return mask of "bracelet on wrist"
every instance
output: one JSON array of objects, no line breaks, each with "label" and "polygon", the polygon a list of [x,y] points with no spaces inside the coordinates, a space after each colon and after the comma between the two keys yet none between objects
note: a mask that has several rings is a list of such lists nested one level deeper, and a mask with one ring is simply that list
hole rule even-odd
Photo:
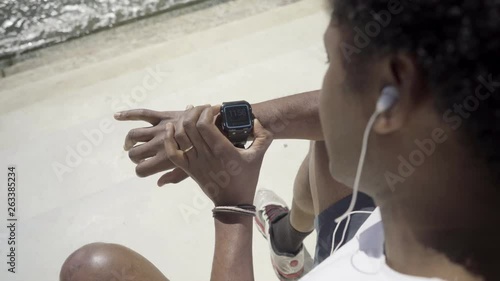
[{"label": "bracelet on wrist", "polygon": [[217,206],[212,210],[213,216],[214,217],[215,217],[219,214],[233,214],[247,216],[255,216],[256,214],[256,208],[254,205],[242,204],[244,205],[230,206]]}]

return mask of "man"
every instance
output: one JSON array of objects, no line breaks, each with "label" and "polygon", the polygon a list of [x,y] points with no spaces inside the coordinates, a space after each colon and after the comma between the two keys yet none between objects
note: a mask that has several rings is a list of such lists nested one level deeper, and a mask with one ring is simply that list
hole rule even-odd
[{"label": "man", "polygon": [[[313,91],[269,101],[253,105],[253,112],[266,128],[272,132],[275,139],[302,139],[311,140],[310,150],[303,162],[295,179],[293,198],[290,211],[281,199],[271,191],[263,190],[259,192],[257,199],[260,203],[259,208],[262,212],[256,221],[260,231],[269,241],[272,263],[278,277],[283,280],[296,280],[305,273],[305,249],[302,242],[312,231],[316,225],[318,236],[315,257],[315,265],[319,264],[330,255],[333,240],[339,244],[346,224],[342,223],[337,232],[336,239],[332,240],[332,234],[337,225],[333,220],[344,212],[351,198],[352,190],[334,180],[328,171],[328,159],[319,117],[319,91]],[[122,112],[114,116],[118,120],[140,120],[150,122],[154,127],[133,129],[126,136],[124,149],[128,151],[130,159],[137,164],[136,172],[139,176],[144,177],[171,170],[160,177],[157,185],[175,184],[189,177],[182,169],[178,168],[167,158],[163,143],[165,135],[165,124],[171,122],[181,129],[177,131],[178,139],[182,134],[183,125],[194,121],[189,114],[191,106],[184,111],[176,111],[160,112],[142,109]],[[364,214],[357,214],[352,217],[346,241],[347,243],[368,216]],[[354,210],[374,210],[374,204],[370,198],[363,194]],[[214,112],[219,112],[215,107]],[[142,142],[145,144],[135,145]],[[271,210],[272,216],[268,214]]]},{"label": "man", "polygon": [[[499,247],[496,241],[500,219],[496,211],[499,201],[500,152],[498,148],[500,120],[500,98],[494,92],[500,84],[500,58],[498,53],[500,29],[500,2],[487,0],[451,1],[334,0],[334,16],[325,34],[325,43],[330,63],[320,95],[320,118],[330,163],[330,172],[336,180],[370,195],[379,207],[360,228],[352,239],[311,272],[304,280],[462,280],[498,280]],[[165,153],[170,160],[195,180],[216,206],[214,219],[216,238],[212,280],[253,280],[252,257],[252,218],[237,212],[220,213],[221,206],[232,206],[238,210],[252,204],[263,156],[271,142],[272,134],[257,120],[255,124],[255,143],[249,150],[237,149],[221,134],[215,124],[213,109],[208,106],[189,109],[190,121],[180,126],[168,122],[164,139]],[[167,280],[152,265],[132,251],[115,245],[95,244],[83,247],[68,258],[62,269],[62,280],[84,280],[90,276],[98,280],[107,280],[106,270],[117,268],[128,258],[136,267],[135,275],[148,280]],[[223,161],[237,161],[246,172],[244,176],[231,177],[229,187],[208,190],[207,169],[223,169]],[[180,150],[190,146],[194,148],[187,153]],[[123,258],[116,258],[118,252]]]}]

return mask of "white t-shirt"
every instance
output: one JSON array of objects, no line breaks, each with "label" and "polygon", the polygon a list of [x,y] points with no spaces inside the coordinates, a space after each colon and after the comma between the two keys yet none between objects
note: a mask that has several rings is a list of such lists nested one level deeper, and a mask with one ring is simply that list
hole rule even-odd
[{"label": "white t-shirt", "polygon": [[305,276],[301,281],[344,280],[353,281],[391,281],[395,280],[402,281],[437,281],[441,279],[430,279],[404,275],[393,270],[386,264],[384,252],[384,235],[380,212],[377,207],[374,211],[351,240],[339,249],[331,256]]}]

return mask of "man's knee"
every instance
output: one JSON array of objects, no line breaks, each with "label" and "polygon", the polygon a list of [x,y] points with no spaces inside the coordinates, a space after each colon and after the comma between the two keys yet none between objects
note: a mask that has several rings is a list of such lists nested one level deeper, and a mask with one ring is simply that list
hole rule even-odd
[{"label": "man's knee", "polygon": [[104,243],[93,243],[84,246],[77,250],[68,257],[61,268],[60,277],[60,281],[87,281],[134,280],[133,278],[137,278],[137,280],[162,281],[168,281],[168,279],[149,261],[141,255],[134,251],[121,245]]},{"label": "man's knee", "polygon": [[113,266],[114,260],[119,255],[127,251],[127,248],[116,244],[98,243],[91,243],[80,248],[71,254],[66,260],[61,268],[60,277],[60,281],[80,281],[89,280],[92,276],[92,280],[101,281],[101,280],[106,281],[112,280],[114,267]]}]

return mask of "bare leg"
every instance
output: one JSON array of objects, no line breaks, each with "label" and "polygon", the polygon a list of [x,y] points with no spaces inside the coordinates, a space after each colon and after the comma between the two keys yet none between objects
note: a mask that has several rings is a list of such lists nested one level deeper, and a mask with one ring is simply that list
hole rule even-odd
[{"label": "bare leg", "polygon": [[[303,241],[314,229],[314,220],[321,212],[342,199],[353,193],[350,189],[334,180],[329,173],[329,162],[324,142],[311,142],[310,150],[299,170],[295,180],[292,206],[289,213],[282,209],[282,214],[275,217],[271,224],[272,233],[271,238],[272,244],[277,252],[295,255],[301,250]],[[323,240],[319,245],[326,249],[327,247]]]},{"label": "bare leg", "polygon": [[301,232],[311,232],[314,228],[314,221],[315,215],[313,202],[310,185],[309,169],[310,155],[308,154],[302,163],[300,167],[294,183],[293,199],[290,211],[290,223],[292,227]]},{"label": "bare leg", "polygon": [[352,189],[338,182],[331,176],[329,168],[329,161],[326,147],[324,142],[312,142],[311,145],[309,173],[310,181],[310,188],[312,196],[315,216],[318,215],[333,204],[352,194]]},{"label": "bare leg", "polygon": [[90,280],[95,281],[127,280],[132,281],[136,280],[163,281],[169,281],[154,265],[142,256],[130,249],[120,245],[101,243],[94,243],[86,245],[72,253],[63,264],[60,274],[60,281],[86,281]]},{"label": "bare leg", "polygon": [[294,189],[293,199],[290,216],[290,224],[297,230],[301,232],[307,232],[314,229],[314,218],[333,204],[346,197],[352,194],[352,190],[336,181],[331,176],[329,170],[329,162],[326,149],[324,142],[311,142],[310,150],[303,162],[296,177]]}]

